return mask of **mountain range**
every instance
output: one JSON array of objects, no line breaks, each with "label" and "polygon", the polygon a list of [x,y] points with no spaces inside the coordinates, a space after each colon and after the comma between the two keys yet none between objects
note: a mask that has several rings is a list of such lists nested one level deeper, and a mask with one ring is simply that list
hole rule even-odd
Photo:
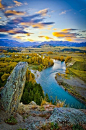
[{"label": "mountain range", "polygon": [[39,43],[40,42],[28,42],[30,41],[26,42],[21,43],[23,42],[19,42],[15,40],[4,39],[0,39],[0,46],[11,47],[30,47],[28,46],[35,47],[40,48],[40,47],[45,45],[54,46],[62,46],[75,47],[85,47],[86,46],[86,42],[79,43],[75,42],[63,41],[47,41]]}]

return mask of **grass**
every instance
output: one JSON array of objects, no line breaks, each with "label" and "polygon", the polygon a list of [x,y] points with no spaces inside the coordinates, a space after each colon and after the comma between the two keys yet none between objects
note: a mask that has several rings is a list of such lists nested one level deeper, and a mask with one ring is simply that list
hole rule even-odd
[{"label": "grass", "polygon": [[12,116],[11,117],[5,120],[5,123],[12,125],[13,125],[17,124],[17,120]]},{"label": "grass", "polygon": [[76,61],[72,67],[71,68],[82,71],[86,71],[86,62],[85,61],[81,62],[82,61]]},{"label": "grass", "polygon": [[79,76],[78,77],[86,82],[86,71],[82,71],[71,68],[68,69],[72,72],[73,75]]},{"label": "grass", "polygon": [[42,125],[41,129],[40,127],[39,130],[59,130],[59,128],[58,123],[51,122],[51,123],[46,124]]}]

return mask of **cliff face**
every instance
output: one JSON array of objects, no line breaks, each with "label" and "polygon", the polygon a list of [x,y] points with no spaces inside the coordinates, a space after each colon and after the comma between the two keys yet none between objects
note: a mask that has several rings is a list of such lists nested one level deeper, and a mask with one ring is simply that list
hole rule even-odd
[{"label": "cliff face", "polygon": [[18,107],[23,91],[25,85],[26,77],[26,72],[28,65],[28,63],[24,62],[19,62],[12,72],[10,76],[8,77],[7,82],[3,89],[1,93],[1,102],[5,111],[10,114],[14,111],[16,111]]}]

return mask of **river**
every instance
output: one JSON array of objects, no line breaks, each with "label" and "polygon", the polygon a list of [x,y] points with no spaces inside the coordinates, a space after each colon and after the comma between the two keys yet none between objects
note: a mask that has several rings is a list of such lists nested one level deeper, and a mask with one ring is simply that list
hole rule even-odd
[{"label": "river", "polygon": [[65,73],[65,71],[66,67],[65,62],[61,62],[61,61],[54,60],[54,64],[53,66],[43,70],[44,71],[40,71],[42,72],[32,70],[30,71],[34,73],[36,78],[36,82],[41,84],[42,87],[45,94],[46,94],[46,93],[50,96],[48,97],[54,101],[57,96],[57,100],[58,99],[62,101],[65,101],[65,105],[66,104],[70,107],[85,109],[86,107],[86,106],[74,97],[71,95],[60,86],[55,79],[55,77],[56,73],[60,72],[61,73]]}]

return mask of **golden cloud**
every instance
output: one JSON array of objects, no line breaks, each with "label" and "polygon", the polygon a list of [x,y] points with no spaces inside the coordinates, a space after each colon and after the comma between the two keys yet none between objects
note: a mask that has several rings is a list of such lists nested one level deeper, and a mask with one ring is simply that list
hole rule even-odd
[{"label": "golden cloud", "polygon": [[42,16],[46,16],[46,15],[48,11],[48,9],[45,9],[41,10],[35,13],[38,13],[42,15]]},{"label": "golden cloud", "polygon": [[60,31],[64,32],[68,32],[70,30],[68,29],[63,29]]},{"label": "golden cloud", "polygon": [[19,24],[23,25],[32,26],[33,28],[37,28],[42,29],[44,28],[44,24],[40,23],[27,22],[23,22]]},{"label": "golden cloud", "polygon": [[46,40],[53,39],[53,38],[46,36],[37,36],[40,38],[45,38]]},{"label": "golden cloud", "polygon": [[4,9],[4,7],[1,2],[1,0],[0,1],[0,9]]},{"label": "golden cloud", "polygon": [[53,36],[60,37],[65,37],[66,35],[64,33],[60,32],[53,32],[53,34],[52,32]]},{"label": "golden cloud", "polygon": [[8,8],[13,8],[13,6],[8,6]]},{"label": "golden cloud", "polygon": [[20,36],[16,36],[13,38],[22,39],[22,37]]},{"label": "golden cloud", "polygon": [[17,5],[15,6],[21,6],[23,4],[21,2],[15,1],[13,2]]},{"label": "golden cloud", "polygon": [[45,36],[46,40],[53,39],[51,37]]},{"label": "golden cloud", "polygon": [[53,35],[54,36],[63,38],[61,37],[76,37],[75,34],[75,33],[63,32],[54,32],[52,33]]},{"label": "golden cloud", "polygon": [[68,41],[73,42],[73,39],[70,37],[66,37],[65,40]]},{"label": "golden cloud", "polygon": [[52,29],[55,30],[57,30],[57,28]]},{"label": "golden cloud", "polygon": [[34,42],[34,40],[30,39],[26,39],[26,41]]},{"label": "golden cloud", "polygon": [[40,23],[38,23],[30,25],[34,28],[40,28],[40,29],[44,28],[44,24]]},{"label": "golden cloud", "polygon": [[23,25],[32,26],[33,23],[31,22],[22,22],[19,24]]},{"label": "golden cloud", "polygon": [[38,36],[39,38],[43,38],[45,36]]},{"label": "golden cloud", "polygon": [[78,29],[73,29],[69,28],[67,29],[63,29],[60,31],[64,32],[68,32],[77,30]]},{"label": "golden cloud", "polygon": [[13,10],[9,10],[5,11],[5,14],[9,14],[16,15],[24,15],[25,13],[26,12],[22,12]]},{"label": "golden cloud", "polygon": [[63,29],[59,32],[55,32],[51,33],[53,34],[53,36],[60,38],[64,38],[64,40],[68,41],[72,41],[77,38],[77,33],[72,33],[70,32],[75,30],[77,29],[72,29],[68,28],[70,29]]}]

